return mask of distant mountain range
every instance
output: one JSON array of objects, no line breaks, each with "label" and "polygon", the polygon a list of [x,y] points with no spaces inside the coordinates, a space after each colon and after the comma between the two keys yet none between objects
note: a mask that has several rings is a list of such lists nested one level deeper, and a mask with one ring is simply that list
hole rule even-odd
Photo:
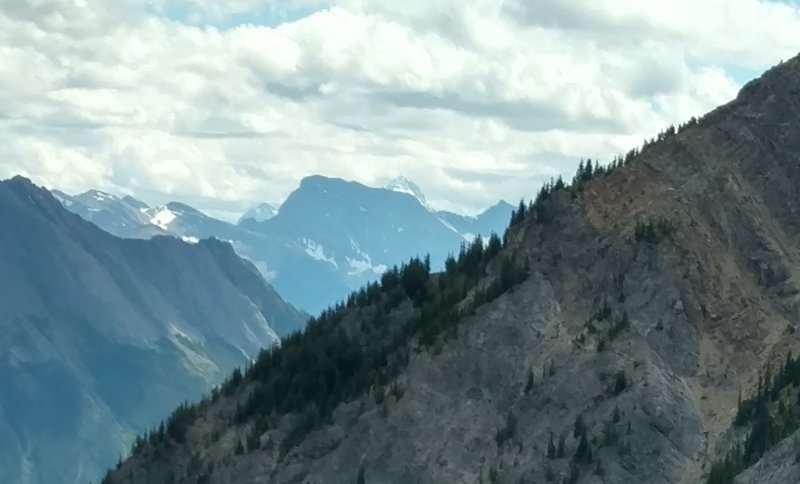
[{"label": "distant mountain range", "polygon": [[460,244],[471,241],[478,235],[487,236],[492,232],[503,232],[514,208],[503,200],[476,217],[432,210],[417,185],[405,178],[395,179],[384,188],[373,188],[354,182],[320,176],[312,176],[302,180],[299,186],[279,208],[264,203],[243,214],[236,225],[213,218],[187,205],[175,201],[155,208],[131,197],[120,197],[94,190],[75,196],[53,192],[65,207],[109,232],[120,237],[147,238],[157,235],[171,235],[189,242],[211,237],[231,242],[238,253],[252,262],[287,301],[313,314],[342,299],[350,292],[379,277],[387,268],[418,255],[430,254],[433,268],[441,268],[448,254],[458,251]]},{"label": "distant mountain range", "polygon": [[[279,337],[304,326],[307,315],[283,301],[252,264],[238,257],[229,244],[212,239],[187,243],[173,237],[157,236],[147,240],[117,238],[64,209],[49,192],[20,177],[0,183],[0,376],[0,482],[19,484],[87,483],[129,450],[133,437],[158,421],[180,402],[199,398],[234,368],[249,362],[261,349],[277,343]],[[190,222],[207,218],[181,206],[153,210],[130,198],[117,199],[99,191],[73,197],[58,194],[62,203],[109,228],[141,237],[160,234],[177,220]]]}]

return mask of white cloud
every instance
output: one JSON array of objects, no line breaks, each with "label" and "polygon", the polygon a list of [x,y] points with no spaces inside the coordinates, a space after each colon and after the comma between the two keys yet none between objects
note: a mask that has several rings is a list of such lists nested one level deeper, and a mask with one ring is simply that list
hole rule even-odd
[{"label": "white cloud", "polygon": [[[93,187],[147,195],[159,203],[170,198],[188,199],[206,211],[231,212],[261,201],[279,202],[306,174],[321,173],[378,185],[401,173],[419,182],[433,206],[472,211],[499,198],[515,199],[534,192],[543,178],[572,170],[580,156],[610,158],[671,123],[697,115],[733,97],[742,79],[736,77],[792,56],[800,41],[800,15],[796,6],[752,0],[601,1],[513,0],[299,1],[257,0],[162,0],[107,2],[103,0],[6,0],[0,16],[0,176],[23,173],[49,185],[73,191]],[[312,6],[318,11],[292,21],[283,21]]]}]

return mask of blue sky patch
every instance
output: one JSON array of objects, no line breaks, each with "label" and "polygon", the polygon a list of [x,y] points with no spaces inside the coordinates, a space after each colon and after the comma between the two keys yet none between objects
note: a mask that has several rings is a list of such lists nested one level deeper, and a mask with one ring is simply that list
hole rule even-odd
[{"label": "blue sky patch", "polygon": [[221,30],[225,30],[248,24],[257,26],[276,27],[284,23],[293,22],[311,15],[321,9],[312,7],[279,9],[265,5],[260,8],[245,12],[234,12],[221,17],[206,12],[187,1],[171,2],[163,7],[155,8],[149,5],[146,11],[153,15],[166,18],[179,23],[202,26],[207,25],[213,26]]}]

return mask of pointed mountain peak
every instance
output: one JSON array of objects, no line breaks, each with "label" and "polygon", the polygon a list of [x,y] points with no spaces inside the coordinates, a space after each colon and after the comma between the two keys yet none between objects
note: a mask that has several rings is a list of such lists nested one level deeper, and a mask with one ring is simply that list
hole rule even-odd
[{"label": "pointed mountain peak", "polygon": [[396,192],[403,193],[410,195],[417,199],[422,205],[428,208],[428,204],[425,196],[419,186],[404,176],[400,176],[390,181],[385,187],[387,190],[391,190]]},{"label": "pointed mountain peak", "polygon": [[511,204],[505,200],[501,199],[496,203],[484,210],[481,215],[484,215],[488,213],[499,212],[509,212],[517,207]]},{"label": "pointed mountain peak", "polygon": [[263,222],[272,218],[278,213],[278,209],[267,203],[262,203],[247,211],[241,216],[237,222],[237,224],[241,224],[245,220],[251,219],[257,222]]}]

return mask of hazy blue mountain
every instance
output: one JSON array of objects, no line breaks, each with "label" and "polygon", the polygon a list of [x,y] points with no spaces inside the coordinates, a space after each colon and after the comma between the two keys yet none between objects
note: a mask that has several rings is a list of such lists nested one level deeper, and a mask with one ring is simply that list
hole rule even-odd
[{"label": "hazy blue mountain", "polygon": [[279,236],[288,243],[304,251],[306,259],[300,268],[273,265],[276,269],[275,287],[291,301],[311,311],[317,311],[343,297],[351,290],[379,277],[389,266],[402,262],[412,256],[430,252],[434,266],[441,266],[448,252],[455,251],[464,240],[463,236],[450,228],[411,195],[388,190],[368,187],[358,183],[312,175],[303,180],[298,188],[286,200],[275,217],[264,222],[249,225],[250,230],[266,235]]},{"label": "hazy blue mountain", "polygon": [[[190,244],[173,237],[158,236],[147,240],[118,238],[64,209],[49,192],[20,177],[0,183],[0,401],[0,483],[33,484],[87,483],[128,450],[133,437],[166,416],[180,401],[196,399],[230,372],[279,339],[273,327],[285,332],[303,326],[306,316],[280,298],[253,265],[237,256],[230,245],[213,239]],[[121,203],[140,209],[130,202],[107,198],[115,206]],[[89,201],[83,196],[74,199],[88,205]],[[63,204],[70,199],[59,193]]]},{"label": "hazy blue mountain", "polygon": [[489,208],[481,214],[474,216],[467,216],[445,211],[436,212],[439,218],[451,226],[468,240],[477,235],[488,236],[493,232],[501,233],[509,221],[514,207],[505,201],[501,201]]},{"label": "hazy blue mountain", "polygon": [[371,272],[376,275],[382,274],[387,266],[430,251],[433,260],[443,262],[447,252],[455,251],[464,240],[463,236],[440,221],[435,213],[430,212],[414,196],[400,192],[368,187],[358,183],[312,175],[303,180],[298,189],[289,196],[276,217],[259,225],[257,230],[268,234],[281,233],[301,242],[310,256],[344,270],[349,274],[360,274]]},{"label": "hazy blue mountain", "polygon": [[242,215],[237,222],[237,224],[241,224],[246,221],[250,220],[256,222],[263,222],[275,216],[278,211],[275,207],[267,203],[262,203],[257,206],[249,210]]},{"label": "hazy blue mountain", "polygon": [[215,219],[189,206],[173,202],[161,207],[139,208],[145,226],[133,231],[119,222],[109,222],[74,201],[67,208],[96,223],[102,228],[120,236],[138,236],[152,230],[173,235],[189,242],[208,237],[230,241],[238,253],[252,261],[287,301],[311,313],[316,313],[343,298],[351,291],[379,277],[386,268],[404,261],[412,256],[430,253],[433,267],[440,268],[448,253],[458,251],[460,244],[472,240],[477,234],[488,235],[493,231],[502,232],[509,220],[512,207],[503,201],[480,215],[473,217],[431,210],[418,186],[406,178],[395,179],[384,188],[372,188],[359,183],[313,175],[304,180],[279,209],[263,204],[244,214],[236,225]]}]

